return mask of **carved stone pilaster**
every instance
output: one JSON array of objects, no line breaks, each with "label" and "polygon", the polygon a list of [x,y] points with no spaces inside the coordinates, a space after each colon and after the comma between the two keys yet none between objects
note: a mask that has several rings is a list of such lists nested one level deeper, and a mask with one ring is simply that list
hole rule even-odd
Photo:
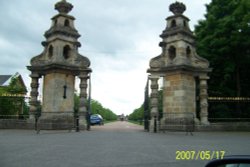
[{"label": "carved stone pilaster", "polygon": [[151,102],[151,116],[157,116],[158,114],[158,86],[159,88],[158,83],[158,81],[159,77],[155,77],[153,76],[149,78],[151,81],[151,94],[150,98]]},{"label": "carved stone pilaster", "polygon": [[79,76],[80,80],[80,99],[79,112],[81,113],[85,113],[87,111],[86,106],[87,102],[86,104],[87,98],[87,89],[88,83],[87,85],[88,76],[85,72],[84,74],[82,74]]},{"label": "carved stone pilaster", "polygon": [[30,87],[31,86],[30,98],[31,96],[30,101],[30,119],[34,119],[37,111],[38,100],[37,99],[38,95],[39,81],[39,76],[40,78],[39,74],[35,73],[32,73],[30,76],[32,80],[31,83]]},{"label": "carved stone pilaster", "polygon": [[210,124],[208,120],[208,102],[207,85],[207,80],[210,78],[206,76],[200,76],[200,104],[200,114],[201,124],[205,125],[209,125]]},{"label": "carved stone pilaster", "polygon": [[80,81],[80,101],[78,113],[79,117],[80,128],[81,127],[85,129],[87,126],[86,114],[87,110],[87,89],[88,85],[87,82],[88,78],[89,78],[87,73],[82,73],[79,75]]},{"label": "carved stone pilaster", "polygon": [[150,115],[151,116],[150,123],[150,131],[153,132],[157,132],[158,126],[158,90],[159,86],[158,85],[158,81],[159,77],[157,76],[150,76],[149,78],[151,82],[150,88],[151,88],[150,102],[151,106]]}]

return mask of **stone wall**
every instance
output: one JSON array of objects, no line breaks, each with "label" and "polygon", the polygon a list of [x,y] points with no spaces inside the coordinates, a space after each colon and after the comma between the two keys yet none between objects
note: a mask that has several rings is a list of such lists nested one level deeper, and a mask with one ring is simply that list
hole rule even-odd
[{"label": "stone wall", "polygon": [[[76,125],[75,121],[77,120],[68,120],[68,121],[57,119],[52,121],[50,120],[44,120],[38,121],[38,124],[36,125],[34,119],[33,121],[29,120],[8,119],[3,119],[1,120],[0,121],[0,129],[17,129],[36,130],[36,126],[39,130],[72,130],[76,129]],[[79,128],[81,130],[86,130],[86,127],[81,125]]]},{"label": "stone wall", "polygon": [[35,130],[35,122],[29,122],[26,120],[20,120],[12,119],[14,120],[8,119],[4,120],[0,120],[0,129],[26,129]]}]

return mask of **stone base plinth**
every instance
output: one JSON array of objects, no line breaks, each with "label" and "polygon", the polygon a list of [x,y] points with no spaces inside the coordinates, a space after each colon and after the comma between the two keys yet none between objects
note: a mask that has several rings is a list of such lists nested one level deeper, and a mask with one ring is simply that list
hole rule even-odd
[{"label": "stone base plinth", "polygon": [[159,121],[158,120],[154,120],[153,117],[150,121],[149,119],[149,132],[155,133],[153,132],[158,132],[159,128]]},{"label": "stone base plinth", "polygon": [[163,119],[161,121],[160,127],[158,128],[163,129],[171,130],[182,131],[192,131],[194,130],[195,122],[194,118],[192,113],[165,113]]},{"label": "stone base plinth", "polygon": [[37,129],[40,130],[67,130],[65,129],[70,130],[75,128],[74,120],[73,118],[71,119],[39,119],[37,123]]},{"label": "stone base plinth", "polygon": [[87,124],[86,117],[84,116],[80,116],[79,119],[79,126],[80,130],[86,130],[87,128]]},{"label": "stone base plinth", "polygon": [[66,113],[59,112],[55,113],[42,113],[42,114],[39,118],[37,122],[37,129],[40,130],[70,130],[75,128],[75,119],[73,113]]}]

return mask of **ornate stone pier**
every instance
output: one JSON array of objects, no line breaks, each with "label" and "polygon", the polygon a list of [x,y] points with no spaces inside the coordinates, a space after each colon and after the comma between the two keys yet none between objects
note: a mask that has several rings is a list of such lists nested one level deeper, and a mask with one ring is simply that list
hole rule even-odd
[{"label": "ornate stone pier", "polygon": [[[163,126],[169,123],[182,122],[186,120],[194,118],[196,123],[200,124],[209,125],[208,119],[207,86],[207,82],[208,78],[207,73],[212,71],[209,67],[209,62],[205,59],[201,57],[196,53],[195,42],[195,37],[189,27],[189,19],[185,16],[183,14],[187,7],[183,3],[177,2],[170,5],[169,9],[173,12],[174,15],[167,17],[167,27],[160,36],[162,40],[159,45],[162,49],[162,53],[158,56],[151,59],[150,62],[150,67],[147,71],[151,76],[159,76],[163,77],[163,117],[160,124]],[[158,117],[157,98],[157,92],[158,90],[155,77],[151,78],[151,87],[152,91],[151,98],[151,120],[150,131],[153,131],[152,121],[152,117]],[[200,114],[199,112],[200,121],[196,113],[196,88],[200,87],[200,92],[199,96],[200,102]],[[199,78],[199,85],[198,85],[195,78]]]},{"label": "ornate stone pier", "polygon": [[[32,58],[30,62],[31,65],[27,67],[31,72],[30,76],[32,80],[31,85],[30,114],[30,118],[33,119],[37,111],[38,104],[37,100],[39,84],[39,78],[43,77],[42,107],[41,115],[38,120],[39,128],[44,129],[62,129],[69,128],[74,126],[74,115],[80,115],[80,128],[86,128],[86,121],[85,119],[87,95],[86,91],[87,87],[87,81],[92,70],[90,68],[90,62],[88,58],[79,54],[77,49],[82,45],[77,41],[80,35],[74,26],[74,17],[68,14],[74,6],[65,0],[63,0],[55,4],[55,8],[59,13],[52,18],[52,24],[49,30],[44,33],[46,41],[42,42],[44,49],[42,53]],[[81,81],[80,86],[80,107],[77,114],[74,105],[75,82],[75,77],[79,77]]]}]

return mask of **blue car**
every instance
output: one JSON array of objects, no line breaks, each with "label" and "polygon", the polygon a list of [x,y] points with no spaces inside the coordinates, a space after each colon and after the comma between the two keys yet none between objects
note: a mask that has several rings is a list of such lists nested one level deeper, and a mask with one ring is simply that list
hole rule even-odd
[{"label": "blue car", "polygon": [[101,115],[97,114],[94,114],[90,116],[90,121],[91,125],[95,125],[96,124],[101,125],[105,124],[103,123],[103,119]]}]

